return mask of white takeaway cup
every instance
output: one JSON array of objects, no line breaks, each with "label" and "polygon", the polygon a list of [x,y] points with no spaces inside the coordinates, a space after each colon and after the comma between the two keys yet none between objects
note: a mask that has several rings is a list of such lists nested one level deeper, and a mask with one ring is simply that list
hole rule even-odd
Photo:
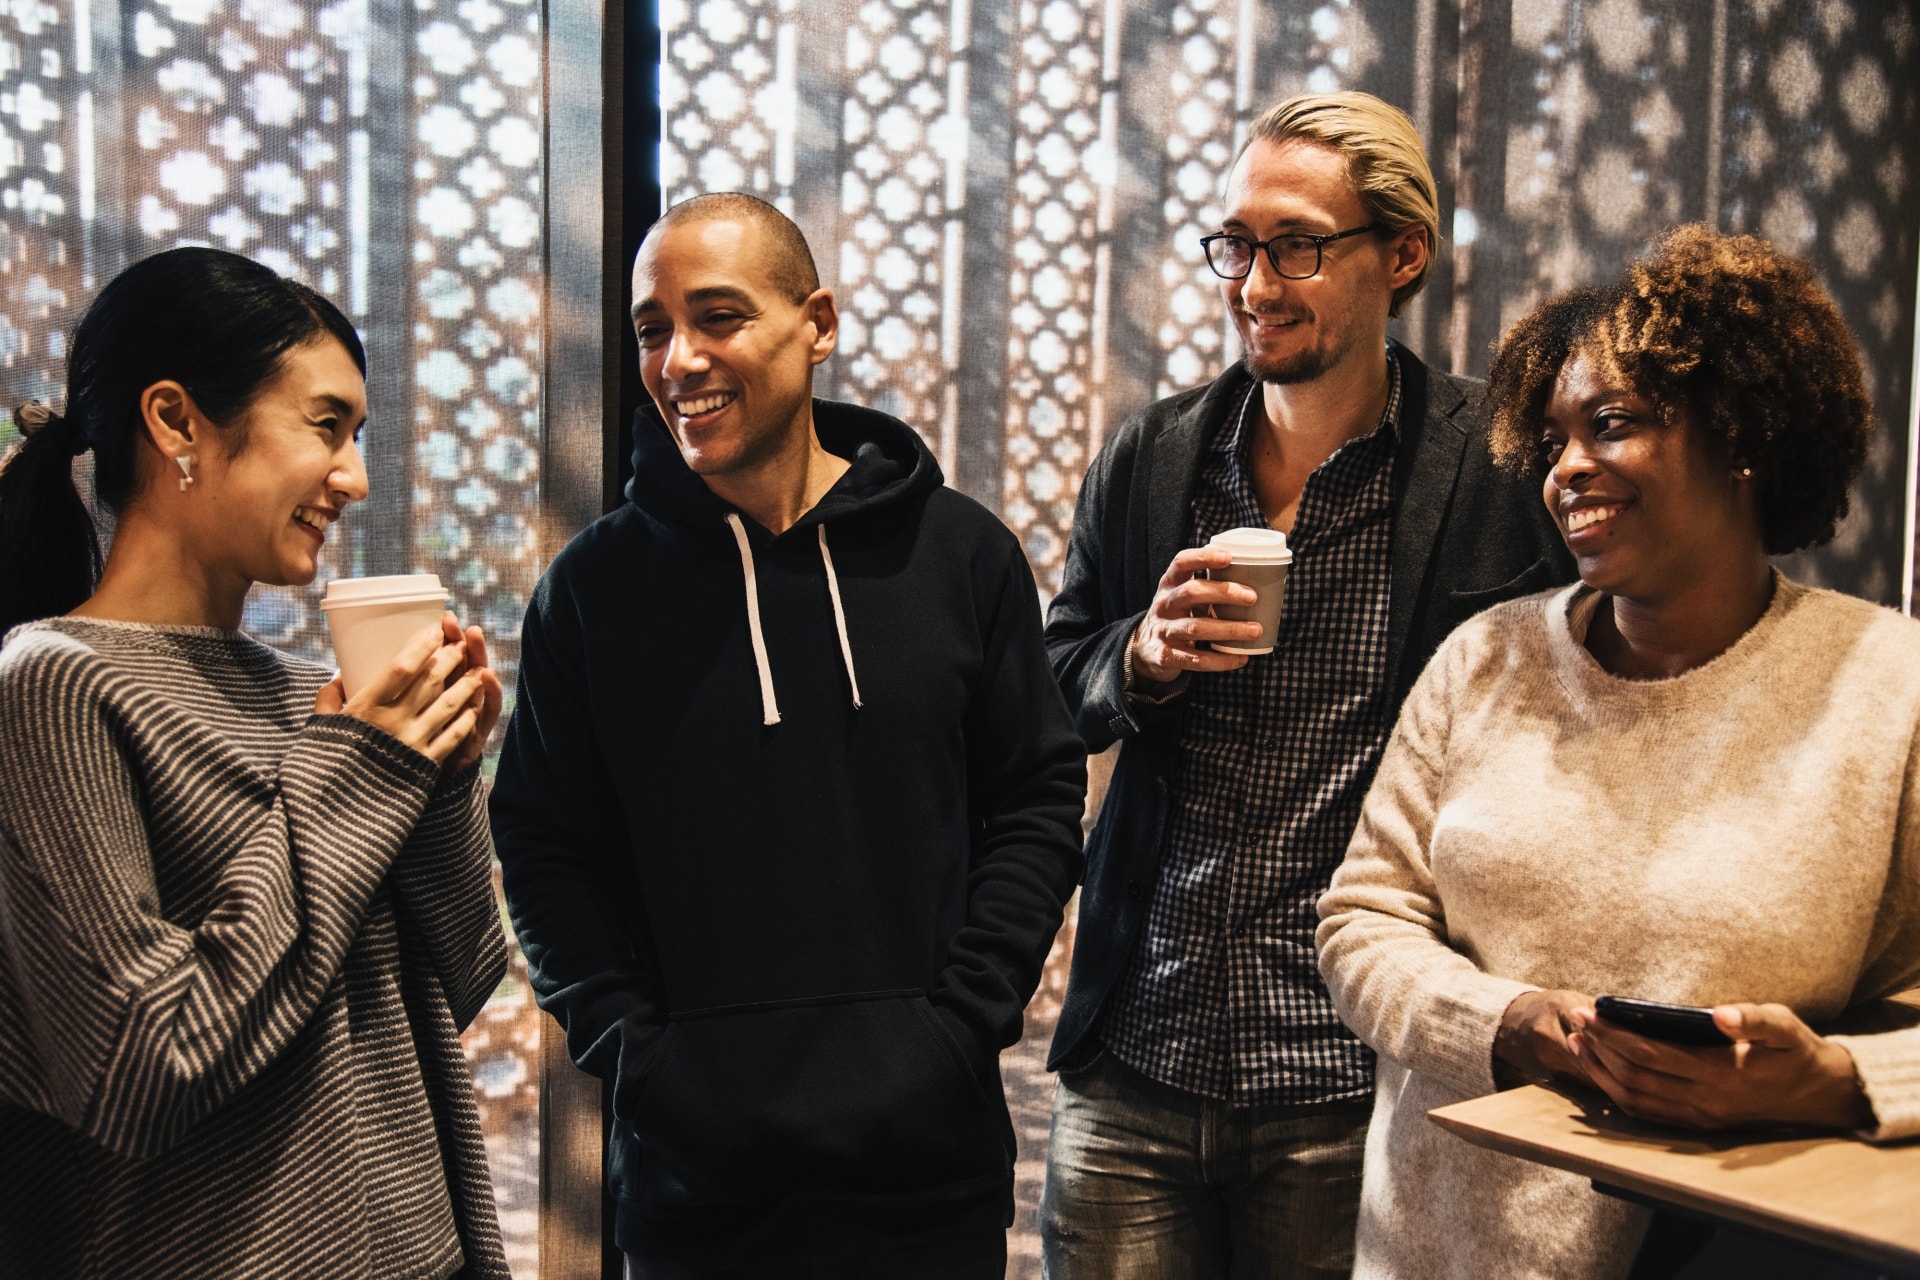
[{"label": "white takeaway cup", "polygon": [[1256,591],[1256,603],[1249,606],[1216,605],[1211,608],[1214,617],[1227,620],[1260,622],[1263,631],[1258,638],[1243,642],[1211,641],[1211,646],[1215,651],[1254,656],[1269,654],[1274,647],[1282,614],[1286,581],[1293,556],[1283,532],[1271,529],[1242,527],[1215,534],[1209,541],[1208,548],[1228,550],[1234,557],[1231,567],[1209,570],[1209,579],[1235,581]]},{"label": "white takeaway cup", "polygon": [[347,698],[381,677],[387,665],[410,640],[428,626],[439,623],[446,606],[447,593],[434,573],[332,580],[320,606],[325,613]]}]

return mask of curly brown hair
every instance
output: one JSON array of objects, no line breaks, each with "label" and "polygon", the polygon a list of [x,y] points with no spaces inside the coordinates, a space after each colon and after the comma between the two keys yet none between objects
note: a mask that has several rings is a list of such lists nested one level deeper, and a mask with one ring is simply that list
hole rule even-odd
[{"label": "curly brown hair", "polygon": [[1854,337],[1807,265],[1751,235],[1720,235],[1701,223],[1673,228],[1617,282],[1563,292],[1512,326],[1499,344],[1489,373],[1493,453],[1500,465],[1517,474],[1544,475],[1539,424],[1561,368],[1577,352],[1602,357],[1670,420],[1684,408],[1702,428],[1725,442],[1738,466],[1752,468],[1765,551],[1775,555],[1828,542],[1849,508],[1848,488],[1864,464],[1872,414]]}]

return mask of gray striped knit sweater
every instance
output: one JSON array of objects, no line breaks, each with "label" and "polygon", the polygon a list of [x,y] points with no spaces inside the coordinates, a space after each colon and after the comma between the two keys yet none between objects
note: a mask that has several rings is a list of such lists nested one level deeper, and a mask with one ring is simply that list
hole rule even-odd
[{"label": "gray striped knit sweater", "polygon": [[436,787],[436,766],[383,732],[345,715],[313,716],[313,697],[329,672],[279,655],[238,632],[61,618],[16,629],[0,652],[0,1277],[506,1277],[485,1155],[458,1031],[477,1013],[505,968],[504,944],[491,887],[483,792],[477,768]]}]

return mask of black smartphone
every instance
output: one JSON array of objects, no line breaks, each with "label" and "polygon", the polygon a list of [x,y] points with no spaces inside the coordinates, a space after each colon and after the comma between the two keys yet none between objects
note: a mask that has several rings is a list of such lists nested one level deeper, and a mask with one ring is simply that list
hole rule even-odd
[{"label": "black smartphone", "polygon": [[1726,1046],[1733,1042],[1714,1024],[1710,1008],[1679,1005],[1612,996],[1601,996],[1595,1000],[1595,1009],[1600,1017],[1624,1029],[1649,1038],[1671,1043],[1694,1046]]}]

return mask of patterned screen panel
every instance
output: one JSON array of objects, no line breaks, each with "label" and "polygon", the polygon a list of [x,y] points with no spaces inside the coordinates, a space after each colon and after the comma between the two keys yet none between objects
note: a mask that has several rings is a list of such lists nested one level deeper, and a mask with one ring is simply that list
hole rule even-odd
[{"label": "patterned screen panel", "polygon": [[1913,1],[1441,0],[1174,0],[1027,0],[1002,7],[961,0],[665,0],[662,181],[669,202],[706,190],[748,189],[785,207],[806,230],[848,321],[823,391],[900,413],[925,435],[956,485],[989,504],[1021,535],[1044,587],[1057,587],[1076,489],[1089,459],[1120,420],[1153,399],[1206,381],[1240,353],[1196,241],[1216,221],[1223,182],[1249,119],[1279,98],[1309,89],[1365,88],[1407,108],[1430,143],[1450,235],[1428,288],[1395,331],[1433,364],[1478,373],[1500,328],[1553,290],[1614,272],[1664,226],[1693,219],[1767,235],[1813,262],[1862,340],[1883,424],[1853,517],[1835,547],[1798,559],[1793,572],[1881,599],[1898,600],[1920,161],[1920,58]]},{"label": "patterned screen panel", "polygon": [[[1503,324],[1554,289],[1611,273],[1664,225],[1693,218],[1766,235],[1812,260],[1861,341],[1883,430],[1841,539],[1792,571],[1880,599],[1898,599],[1920,180],[1920,14],[1911,0],[1020,0],[662,0],[660,179],[669,201],[707,190],[753,190],[794,214],[842,303],[845,328],[820,390],[901,414],[926,436],[954,484],[997,510],[1021,538],[1045,589],[1057,588],[1073,503],[1087,462],[1126,416],[1156,398],[1206,381],[1239,353],[1198,248],[1247,121],[1267,104],[1304,89],[1366,88],[1406,107],[1430,142],[1449,234],[1429,288],[1396,331],[1430,363],[1476,373]],[[536,574],[532,530],[540,482],[542,9],[518,0],[14,0],[0,8],[0,376],[8,399],[59,398],[64,338],[92,290],[134,257],[185,240],[233,246],[328,291],[363,328],[373,359],[367,452],[376,494],[335,539],[324,574],[435,571],[453,586],[458,609],[491,629],[510,678],[519,610]],[[536,1021],[521,984],[505,991],[471,1036],[509,1222],[530,1268]],[[312,591],[258,592],[247,625],[292,651],[325,654]],[[1027,1153],[1045,1116],[1021,1115]]]},{"label": "patterned screen panel", "polygon": [[[505,682],[512,688],[519,618],[537,572],[532,520],[539,500],[543,61],[541,8],[528,0],[337,0],[154,0],[150,3],[21,0],[0,7],[0,389],[8,407],[33,397],[62,402],[66,338],[91,295],[128,262],[180,243],[210,244],[246,254],[329,295],[353,318],[369,348],[371,417],[364,438],[373,496],[334,528],[319,581],[305,589],[255,589],[243,625],[266,642],[325,662],[331,655],[317,600],[331,576],[434,571],[449,585],[457,612],[487,629]],[[539,1020],[517,955],[513,973],[467,1037],[516,1271],[534,1275]],[[0,427],[0,448],[12,445],[10,420]]]}]

